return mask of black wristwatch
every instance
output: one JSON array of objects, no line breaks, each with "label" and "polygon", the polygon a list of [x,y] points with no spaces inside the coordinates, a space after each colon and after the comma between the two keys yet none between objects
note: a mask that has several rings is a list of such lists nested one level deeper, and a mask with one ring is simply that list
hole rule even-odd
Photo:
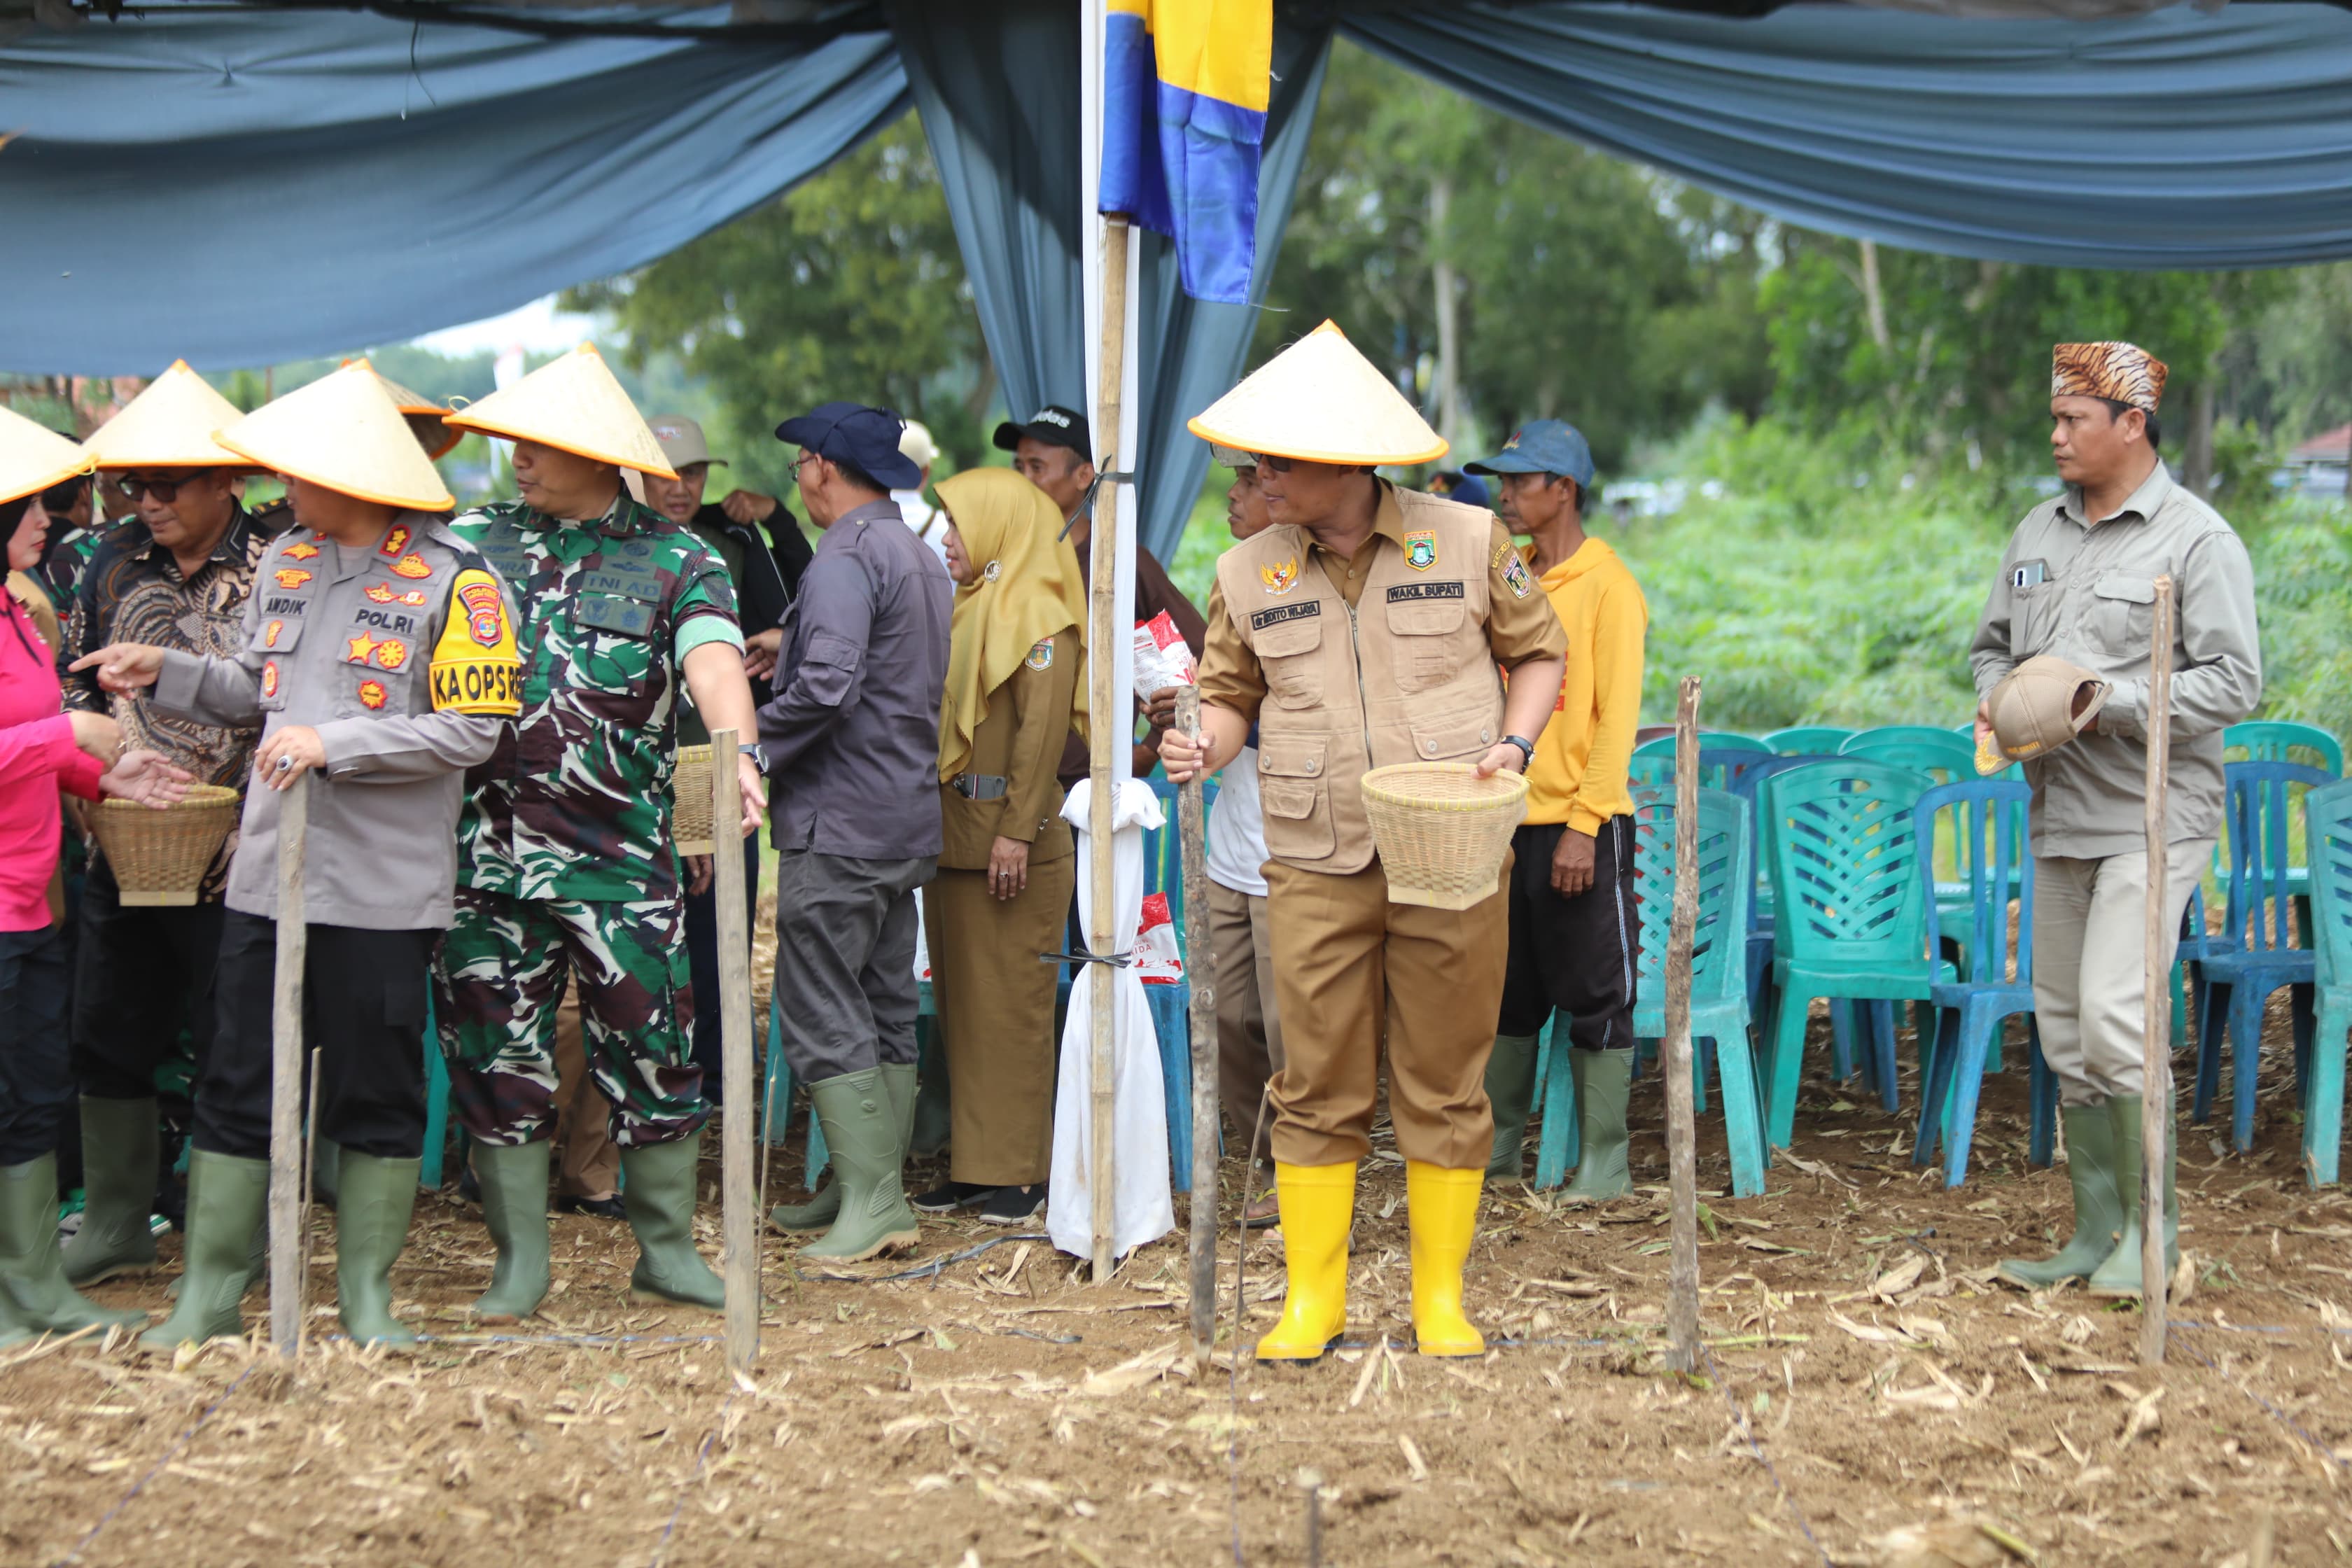
[{"label": "black wristwatch", "polygon": [[1531,766],[1534,745],[1532,740],[1515,734],[1506,734],[1500,742],[1517,747],[1523,753],[1522,775]]},{"label": "black wristwatch", "polygon": [[750,758],[762,777],[767,776],[769,771],[768,763],[758,743],[740,743],[738,748],[740,753]]}]

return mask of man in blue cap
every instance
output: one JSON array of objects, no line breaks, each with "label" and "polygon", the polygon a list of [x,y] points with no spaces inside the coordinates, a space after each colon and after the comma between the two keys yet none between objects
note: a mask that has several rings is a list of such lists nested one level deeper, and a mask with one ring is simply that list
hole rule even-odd
[{"label": "man in blue cap", "polygon": [[779,1208],[772,1217],[782,1229],[829,1229],[805,1249],[811,1256],[850,1261],[916,1241],[919,1225],[900,1184],[917,1097],[916,889],[932,877],[943,845],[938,776],[940,712],[947,671],[953,584],[940,560],[905,522],[890,490],[915,489],[922,475],[899,448],[904,422],[895,412],[835,401],[777,426],[777,437],[802,448],[793,468],[808,517],[822,531],[774,670],[772,699],[760,710],[760,752],[771,782],[773,841],[778,852],[776,985],[785,1061],[811,1090],[836,1178],[813,1203]]},{"label": "man in blue cap", "polygon": [[1528,814],[1515,836],[1509,893],[1509,951],[1496,1043],[1486,1079],[1496,1119],[1490,1176],[1518,1176],[1532,1093],[1538,1037],[1556,1009],[1568,1013],[1582,1154],[1569,1197],[1602,1202],[1630,1190],[1626,1121],[1632,1064],[1633,979],[1638,964],[1639,921],[1633,900],[1635,858],[1628,772],[1639,719],[1647,615],[1635,577],[1606,542],[1586,535],[1580,516],[1595,474],[1589,443],[1572,426],[1540,419],[1517,429],[1496,456],[1465,466],[1467,474],[1495,476],[1501,517],[1513,534],[1530,538],[1521,552],[1568,633],[1568,658],[1561,695],[1527,770]]}]

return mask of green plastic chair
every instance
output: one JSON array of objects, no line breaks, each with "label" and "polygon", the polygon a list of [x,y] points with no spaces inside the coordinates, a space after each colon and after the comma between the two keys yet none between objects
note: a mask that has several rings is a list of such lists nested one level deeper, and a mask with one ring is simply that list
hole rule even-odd
[{"label": "green plastic chair", "polygon": [[2266,721],[2242,722],[2226,727],[2223,739],[2225,752],[2243,748],[2245,757],[2225,756],[2225,761],[2286,762],[2318,767],[2336,778],[2345,776],[2345,757],[2342,744],[2334,734],[2323,728],[2306,723]]},{"label": "green plastic chair", "polygon": [[1780,755],[1836,754],[1843,742],[1857,732],[1846,727],[1813,725],[1790,727],[1768,732],[1762,739]]},{"label": "green plastic chair", "polygon": [[1866,730],[1853,734],[1836,748],[1840,755],[1855,756],[1929,773],[1937,784],[1977,779],[1973,739],[1949,731],[1925,725],[1893,725]]},{"label": "green plastic chair", "polygon": [[2337,1182],[2342,1130],[2347,1031],[2352,1031],[2352,782],[2341,782],[2312,791],[2304,798],[2317,964],[2316,1023],[2305,1079],[2303,1163],[2308,1182],[2315,1187]]},{"label": "green plastic chair", "polygon": [[[1702,730],[1697,737],[1702,750],[1742,750],[1772,752],[1774,749],[1763,740],[1737,732]],[[1671,759],[1675,748],[1675,737],[1671,732],[1637,744],[1633,753],[1636,757],[1663,753]]]},{"label": "green plastic chair", "polygon": [[1759,813],[1771,823],[1766,833],[1776,902],[1774,975],[1778,990],[1769,1064],[1768,1143],[1775,1149],[1790,1145],[1810,1004],[1814,997],[1873,1001],[1877,1082],[1886,1109],[1895,1109],[1894,1002],[1927,1003],[1946,968],[1927,952],[1926,892],[1916,871],[1915,806],[1932,782],[1924,773],[1858,758],[1844,758],[1776,774],[1764,782]]}]

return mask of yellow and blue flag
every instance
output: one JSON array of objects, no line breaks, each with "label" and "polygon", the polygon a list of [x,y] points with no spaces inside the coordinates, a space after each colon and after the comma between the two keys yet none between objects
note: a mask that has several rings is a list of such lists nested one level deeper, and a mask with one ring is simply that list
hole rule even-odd
[{"label": "yellow and blue flag", "polygon": [[1103,142],[1098,210],[1128,214],[1137,225],[1171,237],[1175,243],[1184,290],[1197,300],[1245,303],[1254,269],[1259,167],[1270,93],[1273,0],[1107,0]]}]

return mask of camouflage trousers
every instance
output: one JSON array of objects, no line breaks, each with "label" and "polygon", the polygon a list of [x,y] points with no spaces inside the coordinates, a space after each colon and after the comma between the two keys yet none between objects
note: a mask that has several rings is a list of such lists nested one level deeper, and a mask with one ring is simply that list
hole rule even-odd
[{"label": "camouflage trousers", "polygon": [[680,900],[524,900],[460,886],[456,891],[456,915],[436,967],[436,1018],[449,1070],[453,1111],[470,1135],[485,1143],[511,1147],[549,1137],[555,1122],[557,1013],[569,974],[577,980],[588,1072],[613,1109],[614,1141],[624,1148],[668,1142],[692,1134],[709,1117],[689,1042],[692,1008]]}]

